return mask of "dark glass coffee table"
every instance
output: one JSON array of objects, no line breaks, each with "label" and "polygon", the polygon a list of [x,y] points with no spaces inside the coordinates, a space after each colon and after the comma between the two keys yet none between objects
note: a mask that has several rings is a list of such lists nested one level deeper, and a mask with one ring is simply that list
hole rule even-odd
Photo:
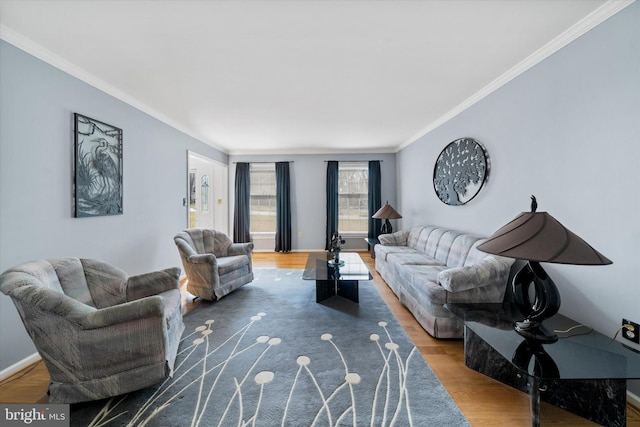
[{"label": "dark glass coffee table", "polygon": [[445,308],[464,322],[464,354],[466,366],[529,394],[531,401],[531,418],[533,427],[540,425],[540,399],[600,424],[612,426],[624,426],[626,422],[626,380],[640,378],[640,355],[638,351],[578,323],[571,319],[558,314],[544,322],[547,327],[556,331],[559,338],[556,343],[542,344],[526,340],[513,329],[513,322],[524,318],[513,304],[446,304]]},{"label": "dark glass coffee table", "polygon": [[326,251],[321,253],[311,253],[308,258],[303,274],[303,280],[316,280],[316,302],[320,302],[328,298],[336,295],[350,300],[356,303],[359,303],[359,293],[358,291],[359,281],[372,279],[371,274],[358,253],[344,252],[340,253],[340,260],[345,263],[337,267],[333,266],[330,262],[334,257]]}]

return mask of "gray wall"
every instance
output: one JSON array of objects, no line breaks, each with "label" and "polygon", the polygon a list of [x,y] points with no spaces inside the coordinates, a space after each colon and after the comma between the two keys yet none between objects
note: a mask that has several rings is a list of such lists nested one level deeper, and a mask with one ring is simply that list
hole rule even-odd
[{"label": "gray wall", "polygon": [[[522,212],[529,210],[531,193],[537,196],[540,211],[547,211],[567,227],[615,262],[609,266],[568,266],[545,264],[545,268],[558,285],[562,299],[561,312],[611,337],[619,327],[622,317],[640,322],[640,262],[640,211],[638,163],[640,159],[640,19],[640,3],[636,2],[453,119],[423,137],[397,154],[397,162],[400,207],[405,227],[425,223],[447,226],[487,236]],[[491,161],[490,179],[480,194],[467,205],[459,207],[445,206],[437,197],[431,184],[433,165],[442,148],[451,141],[464,136],[478,138],[487,148]],[[640,392],[637,382],[632,388],[636,395]]]},{"label": "gray wall", "polygon": [[[181,199],[187,196],[187,149],[226,163],[227,156],[10,45],[0,40],[0,271],[31,259],[70,256],[95,258],[109,262],[132,274],[136,274],[181,264],[172,238],[175,232],[186,227],[187,215]],[[75,111],[124,129],[124,215],[77,219],[72,216],[72,191],[73,126],[72,115]],[[0,294],[0,371],[35,352],[10,299]]]},{"label": "gray wall", "polygon": [[[263,156],[229,156],[230,165],[229,170],[229,181],[232,189],[235,181],[235,162],[261,162],[294,161],[290,164],[291,182],[292,214],[292,250],[323,250],[325,245],[326,211],[325,197],[327,160],[348,161],[356,161],[381,160],[381,194],[383,203],[388,200],[392,206],[396,207],[396,169],[395,160],[396,154],[334,154]],[[366,244],[363,239],[355,239],[349,247],[366,249]],[[230,207],[234,206],[234,194],[230,194]],[[269,244],[272,251],[275,245]],[[233,218],[232,212],[229,218]],[[302,237],[298,236],[302,231]],[[392,226],[396,227],[395,221]]]}]

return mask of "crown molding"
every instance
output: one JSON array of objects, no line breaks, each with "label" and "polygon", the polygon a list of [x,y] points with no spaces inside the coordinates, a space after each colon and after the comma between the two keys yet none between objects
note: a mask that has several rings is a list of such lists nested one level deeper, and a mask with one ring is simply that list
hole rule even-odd
[{"label": "crown molding", "polygon": [[202,136],[195,134],[178,123],[132,96],[108,83],[29,39],[21,34],[0,23],[0,38],[18,48],[60,70],[137,109],[173,128],[216,149],[224,154],[228,154],[227,150],[208,140]]},{"label": "crown molding", "polygon": [[444,115],[433,122],[396,148],[396,152],[400,151],[461,113],[523,73],[553,54],[623,9],[636,1],[634,0],[610,0],[604,4],[532,54],[480,90]]}]

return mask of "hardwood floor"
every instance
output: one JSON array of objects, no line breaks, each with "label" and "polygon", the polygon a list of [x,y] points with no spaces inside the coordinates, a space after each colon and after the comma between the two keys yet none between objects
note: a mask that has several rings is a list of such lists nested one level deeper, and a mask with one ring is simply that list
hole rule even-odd
[{"label": "hardwood floor", "polygon": [[[464,364],[463,344],[461,340],[441,340],[433,338],[421,328],[415,319],[400,303],[381,277],[375,272],[374,261],[367,252],[361,252],[361,257],[369,267],[373,278],[373,284],[439,379],[471,424],[473,426],[511,426],[530,426],[528,395],[515,390],[468,368]],[[41,361],[0,382],[0,403],[47,403],[46,391],[49,380],[48,372]],[[273,268],[300,269],[304,268],[308,253],[293,253],[287,254],[258,252],[253,255],[254,268]],[[543,403],[542,408],[542,425],[575,426],[596,425],[584,419]],[[640,409],[627,404],[627,426],[640,426]],[[198,303],[185,298],[185,312],[191,309]]]}]

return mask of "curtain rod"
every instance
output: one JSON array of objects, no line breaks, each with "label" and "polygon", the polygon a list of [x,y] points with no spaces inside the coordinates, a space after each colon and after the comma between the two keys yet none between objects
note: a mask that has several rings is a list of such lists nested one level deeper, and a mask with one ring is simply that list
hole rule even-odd
[{"label": "curtain rod", "polygon": [[[231,163],[233,164],[242,163],[258,163],[256,164],[263,163],[267,164],[270,163],[278,163],[281,161],[270,161],[272,162],[264,161],[259,161],[241,162],[237,162],[235,161]],[[283,162],[294,163],[294,161],[293,161],[285,161]]]}]

